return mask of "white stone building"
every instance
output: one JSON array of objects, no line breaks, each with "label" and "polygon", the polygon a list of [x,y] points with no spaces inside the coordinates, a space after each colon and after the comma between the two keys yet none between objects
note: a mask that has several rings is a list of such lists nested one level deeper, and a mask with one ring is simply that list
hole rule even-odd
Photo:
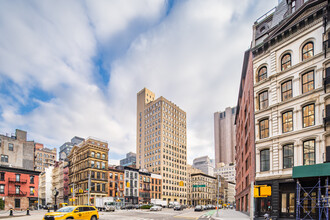
[{"label": "white stone building", "polygon": [[[264,198],[258,198],[256,205],[257,215],[261,216],[266,212],[271,213],[273,218],[295,218],[297,199],[296,190],[297,180],[293,179],[293,167],[312,165],[325,162],[325,133],[323,121],[325,112],[326,94],[323,83],[326,72],[326,68],[330,66],[330,61],[326,58],[323,43],[327,35],[324,28],[323,14],[328,1],[305,1],[284,1],[280,2],[274,13],[265,17],[260,21],[255,22],[254,28],[254,38],[252,42],[254,79],[255,125],[256,137],[255,141],[256,149],[256,185],[267,185],[272,187],[272,196]],[[312,204],[306,204],[305,210],[311,210]]]}]

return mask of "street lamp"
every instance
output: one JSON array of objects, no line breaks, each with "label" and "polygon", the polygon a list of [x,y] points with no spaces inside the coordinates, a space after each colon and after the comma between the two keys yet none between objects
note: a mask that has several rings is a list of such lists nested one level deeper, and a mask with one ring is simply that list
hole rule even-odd
[{"label": "street lamp", "polygon": [[57,209],[57,201],[56,200],[59,193],[59,192],[56,188],[56,186],[53,191],[53,193],[55,200],[54,207],[54,211],[58,210]]}]

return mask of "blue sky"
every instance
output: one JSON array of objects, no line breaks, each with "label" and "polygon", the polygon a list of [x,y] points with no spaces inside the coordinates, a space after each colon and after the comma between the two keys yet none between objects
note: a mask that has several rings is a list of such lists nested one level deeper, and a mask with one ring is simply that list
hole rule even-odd
[{"label": "blue sky", "polygon": [[244,52],[250,45],[253,22],[259,17],[277,4],[276,0],[266,1],[258,0],[194,0],[188,1],[162,0],[121,0],[51,1],[13,0],[15,1],[0,1],[0,133],[14,133],[16,128],[28,131],[28,137],[49,147],[58,147],[75,136],[87,137],[92,136],[109,141],[110,150],[110,163],[116,163],[130,151],[135,151],[136,105],[136,93],[146,86],[158,96],[164,96],[175,103],[187,112],[188,146],[188,162],[198,155],[201,148],[210,157],[214,157],[213,113],[236,104],[243,56]]}]

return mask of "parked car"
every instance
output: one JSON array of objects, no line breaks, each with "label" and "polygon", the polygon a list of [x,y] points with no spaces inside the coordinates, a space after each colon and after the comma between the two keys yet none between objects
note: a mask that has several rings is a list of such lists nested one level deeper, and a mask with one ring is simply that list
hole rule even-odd
[{"label": "parked car", "polygon": [[202,209],[204,210],[208,210],[206,208],[206,206],[202,205]]},{"label": "parked car", "polygon": [[162,209],[162,207],[160,206],[155,205],[151,207],[150,210],[151,211],[161,211]]},{"label": "parked car", "polygon": [[110,211],[114,212],[116,208],[114,205],[108,205],[107,207],[106,205],[105,211]]},{"label": "parked car", "polygon": [[95,220],[99,219],[99,214],[96,208],[92,206],[67,206],[59,209],[55,212],[46,213],[43,219],[46,220],[54,220],[56,217],[56,220],[72,219],[91,220]]},{"label": "parked car", "polygon": [[177,205],[175,206],[174,207],[174,211],[179,211],[183,210],[183,206],[181,205]]},{"label": "parked car", "polygon": [[194,211],[203,211],[202,206],[198,205],[194,208]]}]

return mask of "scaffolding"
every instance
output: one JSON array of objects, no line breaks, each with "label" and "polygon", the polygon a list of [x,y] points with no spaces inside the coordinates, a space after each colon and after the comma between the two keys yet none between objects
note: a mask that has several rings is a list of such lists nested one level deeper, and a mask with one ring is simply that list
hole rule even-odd
[{"label": "scaffolding", "polygon": [[313,186],[309,186],[303,187],[297,178],[297,183],[296,191],[297,189],[296,204],[297,202],[296,209],[296,220],[309,219],[329,220],[329,177],[325,177],[324,184],[322,186],[322,181],[319,176],[317,183]]}]

